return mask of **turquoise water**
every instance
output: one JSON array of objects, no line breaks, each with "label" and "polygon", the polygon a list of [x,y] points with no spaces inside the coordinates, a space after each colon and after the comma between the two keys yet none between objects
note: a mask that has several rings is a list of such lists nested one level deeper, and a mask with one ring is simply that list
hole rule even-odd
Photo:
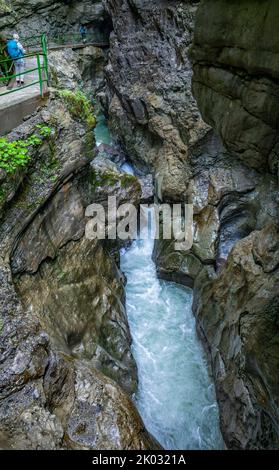
[{"label": "turquoise water", "polygon": [[103,143],[109,145],[113,145],[113,140],[112,138],[109,130],[106,123],[106,119],[104,115],[99,115],[97,118],[97,124],[94,130],[95,137],[97,146],[101,145]]},{"label": "turquoise water", "polygon": [[[133,340],[132,349],[137,364],[139,385],[135,398],[136,405],[148,430],[152,433],[165,449],[181,450],[194,449],[222,449],[223,443],[219,428],[219,418],[213,383],[210,379],[201,345],[196,335],[195,322],[192,312],[192,290],[170,282],[157,280],[155,265],[152,260],[154,241],[150,239],[135,240],[129,250],[121,250],[121,267],[127,278],[126,295],[127,314]],[[101,117],[98,121],[96,132],[97,144],[106,143],[113,145],[112,139],[106,126],[105,119]],[[122,169],[131,172],[132,168],[128,165]],[[147,234],[144,228],[141,235]]]}]

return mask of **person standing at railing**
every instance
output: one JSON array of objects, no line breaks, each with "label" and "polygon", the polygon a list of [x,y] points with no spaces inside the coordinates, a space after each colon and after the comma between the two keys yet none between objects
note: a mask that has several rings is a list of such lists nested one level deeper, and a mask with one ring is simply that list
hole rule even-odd
[{"label": "person standing at railing", "polygon": [[87,39],[87,30],[86,26],[82,24],[80,27],[80,32],[83,43],[85,44]]},{"label": "person standing at railing", "polygon": [[8,40],[7,45],[7,49],[9,56],[13,59],[15,67],[15,71],[17,84],[18,87],[24,85],[24,70],[25,64],[24,57],[25,51],[22,45],[19,40],[19,36],[17,33],[13,34],[13,39]]}]

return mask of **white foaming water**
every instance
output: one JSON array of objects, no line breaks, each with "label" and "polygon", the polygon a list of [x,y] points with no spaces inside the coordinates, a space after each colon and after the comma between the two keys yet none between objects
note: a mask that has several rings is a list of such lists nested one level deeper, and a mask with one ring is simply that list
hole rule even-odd
[{"label": "white foaming water", "polygon": [[138,409],[147,428],[165,449],[222,449],[223,444],[220,432],[218,411],[213,384],[209,376],[201,345],[196,335],[195,322],[192,312],[192,290],[171,282],[158,280],[155,266],[152,260],[153,240],[145,240],[141,239],[134,242],[129,250],[121,250],[121,267],[127,278],[126,294],[127,298],[127,313],[133,341],[132,350],[137,363],[139,384],[135,399]]},{"label": "white foaming water", "polygon": [[126,173],[129,174],[134,175],[134,170],[132,166],[127,162],[126,162],[121,166],[121,170]]}]

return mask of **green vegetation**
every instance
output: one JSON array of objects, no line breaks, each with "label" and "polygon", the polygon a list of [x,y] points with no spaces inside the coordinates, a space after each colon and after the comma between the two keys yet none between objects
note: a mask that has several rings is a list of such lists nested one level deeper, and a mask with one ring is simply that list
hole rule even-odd
[{"label": "green vegetation", "polygon": [[[2,77],[0,81],[0,86],[7,85],[8,81],[9,80],[4,77],[6,77],[12,73],[13,69],[13,62],[9,57],[7,53],[6,46],[6,40],[5,38],[0,36],[0,77]],[[1,12],[1,0],[0,1],[0,14]]]},{"label": "green vegetation", "polygon": [[68,90],[62,90],[58,92],[59,96],[64,100],[67,105],[69,112],[75,117],[85,122],[89,130],[93,129],[96,125],[96,118],[94,112],[93,106],[91,102],[83,92],[79,90],[75,92]]},{"label": "green vegetation", "polygon": [[127,188],[131,185],[137,183],[135,184],[139,184],[138,180],[134,175],[128,174],[125,174],[121,175],[121,187],[123,188]]},{"label": "green vegetation", "polygon": [[25,141],[24,140],[20,140],[9,142],[4,138],[0,138],[0,168],[4,169],[8,174],[13,173],[20,167],[26,166],[30,159],[30,155],[28,151],[28,147],[35,144],[35,142],[29,142],[29,139]]},{"label": "green vegetation", "polygon": [[113,186],[119,183],[119,179],[118,175],[112,172],[108,171],[106,171],[102,173],[96,172],[93,169],[91,172],[91,178],[90,178],[93,191],[99,187],[109,186]]},{"label": "green vegetation", "polygon": [[115,173],[112,171],[107,170],[101,173],[96,172],[92,169],[91,174],[90,182],[91,180],[92,189],[94,190],[99,187],[106,187],[104,186],[111,187],[117,185],[126,190],[128,187],[139,183],[136,177],[132,175],[126,174]]},{"label": "green vegetation", "polygon": [[11,10],[11,9],[7,4],[5,0],[0,0],[0,12],[1,14],[10,12]]},{"label": "green vegetation", "polygon": [[36,127],[39,131],[40,136],[45,137],[49,137],[51,135],[52,131],[52,129],[51,128],[47,126],[42,124],[38,124],[37,126],[36,124]]},{"label": "green vegetation", "polygon": [[0,138],[0,168],[6,171],[7,174],[14,174],[18,169],[27,165],[31,158],[30,150],[35,147],[39,146],[44,138],[49,137],[52,131],[50,128],[44,125],[37,125],[38,133],[34,133],[28,138],[24,140],[16,140],[11,142],[4,138]]}]

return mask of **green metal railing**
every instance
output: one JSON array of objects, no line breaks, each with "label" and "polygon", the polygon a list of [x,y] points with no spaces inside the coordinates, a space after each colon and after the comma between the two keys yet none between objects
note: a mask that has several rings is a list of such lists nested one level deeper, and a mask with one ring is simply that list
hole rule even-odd
[{"label": "green metal railing", "polygon": [[24,37],[21,41],[25,50],[29,52],[35,49],[38,53],[38,51],[45,52],[47,51],[47,43],[46,34],[40,34],[42,35],[37,35],[28,37]]},{"label": "green metal railing", "polygon": [[[21,75],[15,73],[15,65],[16,59],[12,59],[8,57],[0,60],[0,97],[35,85],[39,85],[41,97],[44,95],[44,86],[48,81],[48,69],[47,46],[47,42],[45,34],[21,39],[27,52],[24,56],[25,62],[30,62],[33,58],[35,63],[31,68],[24,70],[24,75],[28,77],[28,74],[36,75],[37,71],[37,76],[33,77],[32,82],[23,85],[17,88],[14,88],[16,78]],[[6,85],[5,91],[1,92],[1,86]]]},{"label": "green metal railing", "polygon": [[24,56],[25,64],[33,60],[34,64],[28,69],[24,69],[24,75],[27,76],[33,74],[32,81],[19,87],[14,87],[17,78],[20,74],[15,74],[15,64],[16,60],[11,59],[5,51],[5,44],[2,40],[0,54],[0,97],[36,85],[40,85],[40,93],[42,97],[44,93],[44,86],[48,81],[48,42],[51,50],[56,48],[54,47],[61,46],[78,45],[84,43],[94,43],[102,47],[106,46],[107,42],[105,35],[96,30],[92,32],[87,32],[84,37],[80,32],[74,33],[61,33],[48,37],[44,34],[22,38],[21,41],[26,52]]}]

